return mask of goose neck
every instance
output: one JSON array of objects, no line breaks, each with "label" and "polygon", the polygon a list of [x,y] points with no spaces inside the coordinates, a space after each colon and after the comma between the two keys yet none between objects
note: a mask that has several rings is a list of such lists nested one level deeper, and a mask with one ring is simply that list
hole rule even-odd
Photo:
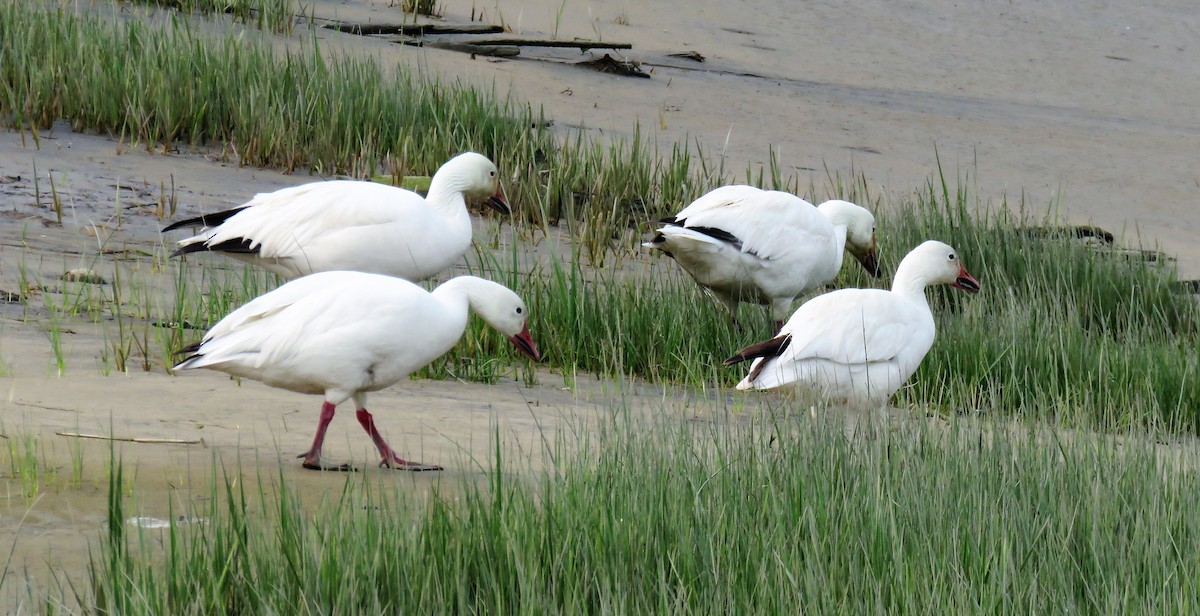
[{"label": "goose neck", "polygon": [[425,200],[435,209],[447,214],[466,213],[466,205],[464,194],[468,187],[466,182],[454,174],[439,173],[432,178],[429,190]]}]

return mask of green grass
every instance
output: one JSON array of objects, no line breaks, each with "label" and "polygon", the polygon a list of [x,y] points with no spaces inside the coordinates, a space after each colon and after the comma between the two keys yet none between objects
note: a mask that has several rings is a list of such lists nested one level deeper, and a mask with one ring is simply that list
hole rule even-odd
[{"label": "green grass", "polygon": [[[1172,290],[1176,272],[1170,263],[1148,262],[1118,251],[1099,251],[1062,235],[1045,235],[1034,231],[1063,225],[1061,219],[1010,213],[1008,209],[978,210],[969,207],[970,198],[962,187],[956,193],[931,185],[914,203],[885,218],[881,232],[890,245],[914,246],[923,238],[939,238],[955,246],[985,290],[973,298],[946,287],[933,292],[940,336],[914,379],[915,386],[900,399],[910,402],[947,405],[960,410],[1014,413],[1056,419],[1066,424],[1108,429],[1147,425],[1194,432],[1200,430],[1200,316],[1195,298]],[[888,262],[894,264],[899,253],[892,247]]]},{"label": "green grass", "polygon": [[249,25],[280,34],[291,34],[295,25],[298,13],[302,12],[302,7],[298,6],[295,0],[133,0],[140,3],[175,9],[183,12],[209,14],[213,13],[230,15],[235,22]]},{"label": "green grass", "polygon": [[125,525],[119,466],[111,486],[109,531],[96,557],[85,603],[96,613],[148,614],[321,613],[597,613],[728,614],[742,613],[1192,613],[1200,593],[1194,571],[1200,552],[1200,519],[1191,513],[1200,494],[1193,448],[1178,467],[1144,441],[1115,442],[1097,437],[949,425],[882,429],[875,438],[846,439],[840,424],[787,418],[769,410],[749,422],[728,417],[692,424],[663,409],[656,420],[614,419],[577,446],[555,443],[557,467],[533,472],[499,446],[478,480],[468,477],[420,498],[387,476],[352,477],[315,507],[305,507],[284,478],[246,479],[214,472],[213,493],[194,514],[208,523],[173,527],[164,534],[135,534]]},{"label": "green grass", "polygon": [[215,146],[244,165],[309,168],[318,173],[365,175],[395,166],[429,174],[453,154],[470,147],[490,153],[512,151],[535,119],[530,110],[496,108],[495,97],[462,86],[426,82],[401,70],[386,70],[373,61],[350,57],[328,58],[313,39],[302,47],[279,55],[266,40],[240,37],[236,31],[222,38],[193,33],[186,22],[122,21],[74,15],[66,10],[41,11],[13,2],[0,3],[0,113],[9,125],[31,131],[46,127],[57,118],[70,118],[75,129],[105,132],[167,152],[181,146]]}]

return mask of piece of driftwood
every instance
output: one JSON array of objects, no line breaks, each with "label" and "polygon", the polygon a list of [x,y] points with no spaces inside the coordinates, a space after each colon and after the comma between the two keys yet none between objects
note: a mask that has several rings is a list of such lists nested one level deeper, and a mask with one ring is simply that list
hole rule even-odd
[{"label": "piece of driftwood", "polygon": [[414,42],[405,41],[405,44],[438,48],[487,57],[517,57],[520,53],[520,49],[515,46],[504,46],[482,45],[474,43],[443,41],[423,41],[416,39],[410,39]]},{"label": "piece of driftwood", "polygon": [[1087,225],[1071,226],[1029,227],[1025,229],[1031,236],[1052,237],[1072,236],[1079,239],[1095,239],[1109,245],[1115,244],[1115,235],[1099,227]]},{"label": "piece of driftwood", "polygon": [[[428,46],[481,56],[507,58],[519,56],[521,47],[572,49],[578,49],[582,52],[597,49],[621,50],[632,49],[632,44],[628,43],[581,40],[555,40],[509,36],[496,37],[490,36],[504,32],[502,27],[470,24],[454,26],[433,24],[361,24],[341,22],[325,24],[327,28],[360,35],[397,35],[391,41],[396,43],[415,46]],[[606,54],[603,58],[586,61],[578,64],[598,71],[626,76],[649,78],[649,74],[640,69],[640,64],[628,60],[612,58]],[[699,53],[693,53],[680,56],[702,63],[705,59]]]},{"label": "piece of driftwood", "polygon": [[1102,228],[1090,225],[1066,225],[1062,226],[1049,226],[1027,227],[1020,230],[1030,237],[1049,238],[1073,238],[1093,247],[1098,250],[1103,250],[1109,253],[1143,260],[1147,262],[1170,262],[1176,259],[1172,256],[1156,250],[1136,248],[1122,248],[1117,246],[1114,234]]},{"label": "piece of driftwood", "polygon": [[471,40],[471,44],[489,46],[519,46],[557,48],[577,48],[583,51],[594,49],[631,49],[632,45],[628,43],[618,43],[584,40],[574,40],[570,41],[560,40],[550,40],[514,37],[488,38]]},{"label": "piece of driftwood", "polygon": [[706,58],[698,52],[694,51],[687,51],[689,52],[670,53],[666,55],[669,57],[680,58],[690,60],[701,63],[705,62]]},{"label": "piece of driftwood", "polygon": [[498,34],[505,31],[501,26],[486,25],[402,24],[363,24],[338,22],[327,24],[324,27],[348,33],[364,35],[399,34],[411,36],[421,36],[445,34],[468,34],[477,35]]},{"label": "piece of driftwood", "polygon": [[199,439],[177,439],[161,438],[139,437],[118,437],[83,433],[63,432],[55,432],[60,436],[87,439],[93,439],[152,444],[201,444],[203,441]]},{"label": "piece of driftwood", "polygon": [[638,63],[631,60],[614,58],[607,53],[602,57],[577,63],[576,65],[607,73],[633,77],[650,78],[650,75],[642,71]]}]

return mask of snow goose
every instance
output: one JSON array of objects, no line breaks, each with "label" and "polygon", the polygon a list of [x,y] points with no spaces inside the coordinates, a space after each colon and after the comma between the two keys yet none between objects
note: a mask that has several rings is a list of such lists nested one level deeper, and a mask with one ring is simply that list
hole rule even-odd
[{"label": "snow goose", "polygon": [[842,266],[843,249],[852,253],[872,276],[880,275],[875,250],[875,223],[873,215],[865,209],[847,201],[827,201],[816,207],[791,193],[763,190],[743,184],[716,188],[697,199],[674,216],[662,220],[663,225],[646,247],[657,249],[671,257],[703,287],[707,289],[727,307],[736,326],[736,311],[739,301],[751,302],[770,306],[776,330],[782,325],[796,299],[834,278]]},{"label": "snow goose", "polygon": [[910,252],[898,266],[891,290],[873,289],[843,289],[817,296],[799,307],[775,338],[746,347],[725,362],[727,366],[753,358],[749,374],[737,385],[738,389],[768,389],[786,386],[806,389],[830,400],[859,405],[884,404],[915,371],[935,340],[935,323],[924,292],[927,285],[946,283],[972,293],[979,291],[979,284],[966,270],[953,248],[941,242],[927,241]]},{"label": "snow goose", "polygon": [[208,227],[197,235],[181,240],[173,256],[205,251],[220,252],[237,259],[255,263],[288,279],[322,271],[349,270],[379,273],[415,281],[426,279],[444,270],[460,260],[472,241],[472,226],[465,199],[486,198],[489,205],[505,214],[512,213],[500,190],[496,166],[483,155],[467,151],[446,162],[433,176],[427,198],[402,188],[366,181],[328,181],[316,182],[256,195],[252,200],[236,208],[170,224],[163,232],[191,226]]},{"label": "snow goose", "polygon": [[410,470],[441,470],[437,467],[404,460],[388,446],[365,407],[367,394],[390,386],[448,351],[464,333],[469,307],[535,361],[540,357],[527,325],[527,307],[517,295],[503,285],[471,276],[455,277],[429,292],[410,282],[382,275],[340,271],[318,273],[292,281],[241,306],[212,327],[202,340],[179,351],[188,355],[175,366],[176,370],[208,368],[296,392],[325,395],[318,426],[311,448],[303,455],[305,468],[345,470],[349,467],[326,467],[321,464],[322,445],[337,404],[352,398],[356,406],[357,418],[382,455],[381,466]]}]

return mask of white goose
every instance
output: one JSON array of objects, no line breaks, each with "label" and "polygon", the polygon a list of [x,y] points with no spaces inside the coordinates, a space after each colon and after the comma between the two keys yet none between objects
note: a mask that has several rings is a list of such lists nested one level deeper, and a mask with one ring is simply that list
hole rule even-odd
[{"label": "white goose", "polygon": [[367,393],[388,387],[448,351],[464,333],[469,307],[508,338],[523,352],[536,361],[541,357],[527,327],[527,307],[515,293],[500,284],[470,276],[455,277],[429,292],[410,282],[382,275],[343,271],[318,273],[291,281],[235,310],[211,328],[202,341],[178,351],[189,355],[175,366],[176,370],[208,368],[296,392],[325,395],[313,446],[303,455],[305,468],[343,470],[349,468],[321,466],[321,450],[327,428],[339,403],[353,398],[360,423],[373,440],[382,457],[381,466],[410,470],[441,470],[437,467],[404,460],[388,446],[365,407]]},{"label": "white goose", "polygon": [[790,193],[764,190],[743,184],[716,188],[697,199],[674,216],[663,220],[656,236],[643,246],[657,249],[672,257],[702,286],[706,288],[727,307],[736,326],[736,311],[739,301],[751,302],[770,306],[776,330],[782,325],[796,299],[836,277],[842,265],[843,250],[849,250],[872,276],[880,275],[875,250],[875,221],[871,212],[852,203],[838,200],[828,201],[817,207]]},{"label": "white goose", "polygon": [[924,292],[927,285],[946,283],[972,293],[979,291],[979,284],[965,269],[953,248],[941,242],[927,241],[910,252],[898,266],[891,290],[871,289],[843,289],[817,296],[800,306],[775,338],[745,348],[726,361],[726,366],[753,358],[749,374],[737,385],[738,389],[769,389],[784,386],[806,389],[830,400],[865,406],[884,404],[915,371],[935,340],[935,323]]},{"label": "white goose", "polygon": [[512,213],[499,189],[497,169],[488,158],[469,151],[443,164],[432,178],[427,198],[408,190],[372,182],[356,181],[321,181],[256,195],[252,200],[237,208],[177,222],[165,228],[163,232],[191,226],[207,226],[203,232],[178,242],[179,247],[172,256],[204,251],[220,252],[237,259],[255,263],[288,279],[323,271],[349,270],[379,273],[415,281],[431,277],[457,262],[471,245],[472,227],[464,198],[488,198],[489,205],[506,214]]}]

